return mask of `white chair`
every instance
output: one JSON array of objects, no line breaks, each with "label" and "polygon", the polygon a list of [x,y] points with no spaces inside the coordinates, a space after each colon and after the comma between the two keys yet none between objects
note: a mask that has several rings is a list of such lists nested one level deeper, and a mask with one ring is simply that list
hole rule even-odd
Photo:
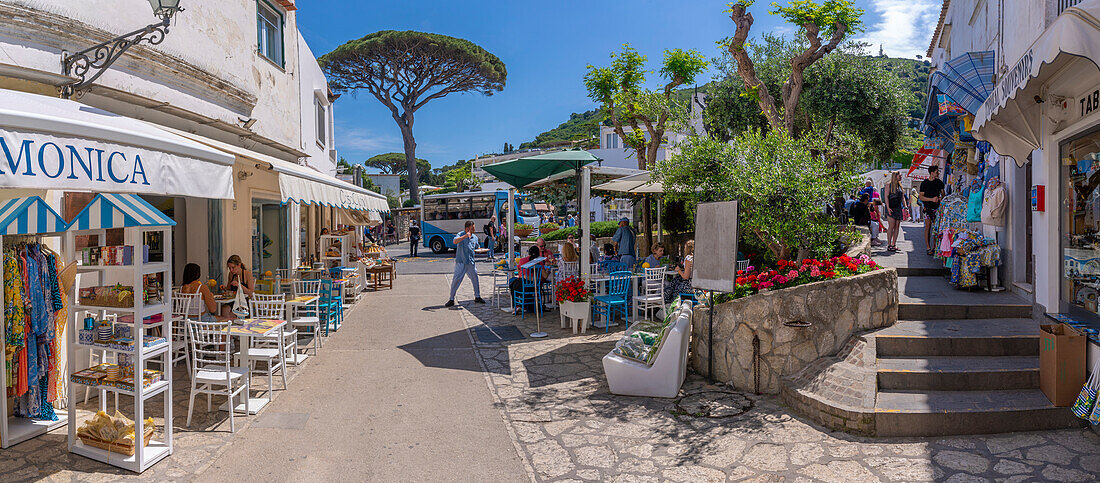
[{"label": "white chair", "polygon": [[[253,318],[283,320],[288,320],[284,294],[270,295],[254,294],[250,304],[250,312]],[[270,336],[253,338],[254,347],[267,347],[282,348],[284,355],[284,359],[297,365],[297,354],[298,346],[297,339],[298,331],[292,328],[282,330],[281,345],[278,334]]]},{"label": "white chair", "polygon": [[245,404],[245,415],[249,413],[250,374],[248,369],[243,367],[232,367],[230,356],[230,337],[228,331],[230,323],[226,321],[218,322],[203,322],[185,319],[185,325],[188,329],[191,346],[192,373],[187,422],[188,427],[191,423],[195,394],[207,394],[207,412],[212,410],[211,395],[223,395],[227,397],[231,432],[235,432],[235,424],[234,420],[235,406],[234,400],[242,391]]},{"label": "white chair", "polygon": [[568,262],[564,261],[560,261],[560,266],[557,275],[558,281],[571,277],[579,276],[579,261]]},{"label": "white chair", "polygon": [[191,376],[191,366],[189,360],[189,351],[188,332],[186,326],[186,320],[191,319],[197,320],[199,318],[193,315],[193,307],[203,303],[199,292],[189,294],[181,292],[174,294],[172,317],[170,327],[171,337],[170,341],[171,347],[170,363],[174,366],[178,361],[186,362],[189,376]]},{"label": "white chair", "polygon": [[737,260],[735,264],[735,270],[740,271],[747,270],[749,266],[750,260],[746,259],[744,260]]},{"label": "white chair", "polygon": [[311,328],[311,335],[313,339],[314,351],[316,356],[320,347],[323,347],[323,340],[320,334],[321,323],[319,315],[319,308],[320,280],[294,280],[292,285],[293,287],[293,293],[295,297],[310,296],[319,298],[310,306],[295,306],[292,311],[288,316],[290,317],[289,323],[293,328],[302,327]]},{"label": "white chair", "polygon": [[645,268],[645,275],[642,281],[643,287],[643,293],[634,296],[634,305],[635,311],[642,310],[648,319],[651,315],[651,311],[656,312],[662,309],[664,301],[664,267],[652,267],[650,268]]},{"label": "white chair", "polygon": [[[273,338],[278,347],[269,347],[264,344],[258,344],[259,337],[253,337],[248,347],[242,347],[234,355],[241,364],[247,366],[252,373],[266,374],[268,381],[268,392],[273,391],[273,377],[275,372],[280,372],[285,390],[287,386],[285,370],[285,351],[282,337],[277,335]],[[255,301],[250,304],[250,310],[256,310],[260,312],[252,312],[253,317],[257,314],[273,314],[278,313],[284,308],[282,303],[270,301]],[[261,370],[256,370],[256,363],[264,362],[265,368]]]},{"label": "white chair", "polygon": [[[509,282],[511,271],[509,270],[493,270],[493,292],[494,306],[499,310],[501,296],[507,297],[510,302],[510,306],[512,305],[509,286]],[[514,305],[513,308],[509,310],[514,312]]]},{"label": "white chair", "polygon": [[277,291],[280,293],[291,293],[292,286],[292,282],[297,279],[297,271],[292,269],[277,269],[275,274],[277,285]]}]

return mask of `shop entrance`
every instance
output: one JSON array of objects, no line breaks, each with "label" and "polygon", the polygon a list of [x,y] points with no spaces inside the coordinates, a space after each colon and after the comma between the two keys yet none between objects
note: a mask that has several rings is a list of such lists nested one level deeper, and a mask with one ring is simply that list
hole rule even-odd
[{"label": "shop entrance", "polygon": [[260,275],[270,270],[273,274],[279,269],[288,267],[287,224],[287,208],[276,201],[262,200],[254,200],[252,207],[252,242],[253,252],[252,263]]}]

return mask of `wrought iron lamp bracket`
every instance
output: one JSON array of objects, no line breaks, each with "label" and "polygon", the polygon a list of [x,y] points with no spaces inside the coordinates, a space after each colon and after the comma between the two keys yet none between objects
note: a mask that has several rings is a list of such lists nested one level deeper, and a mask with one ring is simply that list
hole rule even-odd
[{"label": "wrought iron lamp bracket", "polygon": [[92,84],[119,58],[133,46],[143,42],[153,45],[161,44],[168,32],[171,16],[162,16],[162,21],[147,26],[72,54],[63,53],[62,68],[64,74],[80,80],[60,87],[62,97],[68,99],[74,96],[79,97],[85,93],[88,87]]}]

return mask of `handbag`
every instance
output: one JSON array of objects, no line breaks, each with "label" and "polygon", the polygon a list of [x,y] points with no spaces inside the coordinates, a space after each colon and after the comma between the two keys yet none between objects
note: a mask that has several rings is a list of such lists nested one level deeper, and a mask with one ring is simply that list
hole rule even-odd
[{"label": "handbag", "polygon": [[250,314],[246,298],[245,298],[243,290],[238,289],[236,293],[234,305],[232,312],[237,318],[248,318]]},{"label": "handbag", "polygon": [[1072,412],[1079,418],[1091,421],[1095,424],[1100,422],[1100,411],[1095,410],[1098,390],[1100,390],[1100,361],[1098,361],[1093,370],[1091,375],[1083,387],[1075,403],[1072,408]]}]

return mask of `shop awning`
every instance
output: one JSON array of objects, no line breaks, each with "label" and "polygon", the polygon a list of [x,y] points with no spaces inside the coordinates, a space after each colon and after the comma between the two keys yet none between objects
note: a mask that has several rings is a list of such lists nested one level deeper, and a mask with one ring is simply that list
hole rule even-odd
[{"label": "shop awning", "polygon": [[338,179],[309,167],[283,160],[237,146],[182,131],[166,128],[170,131],[222,151],[267,165],[278,174],[282,202],[296,202],[306,204],[318,204],[355,210],[382,212],[388,212],[389,208],[386,198],[379,194]]},{"label": "shop awning", "polygon": [[40,197],[36,196],[16,198],[0,202],[0,235],[14,235],[56,233],[65,231],[68,223]]},{"label": "shop awning", "polygon": [[950,97],[967,111],[972,114],[977,111],[993,89],[994,62],[995,56],[993,51],[983,51],[979,52],[968,52],[945,63],[942,69],[938,70],[932,74],[929,81],[931,86]]},{"label": "shop awning", "polygon": [[32,188],[36,189],[149,194],[224,199],[233,199],[232,167],[233,157],[145,122],[115,114],[70,100],[0,89],[0,188]]},{"label": "shop awning", "polygon": [[998,153],[1014,158],[1019,167],[1024,164],[1033,150],[1041,147],[1041,111],[1045,101],[1040,90],[1045,79],[1079,57],[1100,66],[1100,0],[1086,0],[1076,6],[1066,9],[1029,48],[1013,68],[1003,75],[990,95],[975,114],[975,120],[972,132],[977,139],[989,141]]},{"label": "shop awning", "polygon": [[173,226],[177,224],[162,212],[140,197],[132,194],[118,194],[100,193],[71,221],[69,228],[75,228],[79,230],[102,229],[133,227]]}]

